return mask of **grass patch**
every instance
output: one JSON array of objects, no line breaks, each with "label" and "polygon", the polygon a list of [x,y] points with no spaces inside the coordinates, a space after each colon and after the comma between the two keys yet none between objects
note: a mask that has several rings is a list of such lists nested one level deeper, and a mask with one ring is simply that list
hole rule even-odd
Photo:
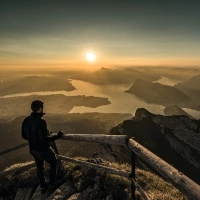
[{"label": "grass patch", "polygon": [[[93,169],[86,169],[76,165],[62,161],[62,173],[58,173],[57,180],[68,181],[76,188],[76,192],[83,192],[87,190],[87,188],[93,188],[98,186],[98,190],[96,195],[96,199],[104,199],[108,196],[112,196],[113,199],[118,200],[127,200],[131,199],[131,180],[117,175],[110,174],[103,172],[99,172]],[[150,199],[159,200],[163,199],[170,200],[186,200],[187,198],[183,196],[180,192],[169,183],[157,175],[149,171],[137,168],[136,169],[136,179],[140,185],[149,197]],[[33,167],[29,169],[22,172],[17,172],[13,174],[5,176],[0,176],[0,199],[14,199],[16,193],[18,188],[33,187],[37,188],[38,182],[36,174],[36,169],[37,168]],[[126,164],[111,163],[107,162],[103,162],[102,165],[103,165],[125,171],[130,171],[130,165]],[[136,190],[136,198],[139,200],[143,199],[139,192]],[[18,166],[20,166],[23,164],[17,164],[8,168],[12,169]],[[45,174],[49,174],[49,167],[45,167]],[[84,172],[87,171],[87,173]]]}]

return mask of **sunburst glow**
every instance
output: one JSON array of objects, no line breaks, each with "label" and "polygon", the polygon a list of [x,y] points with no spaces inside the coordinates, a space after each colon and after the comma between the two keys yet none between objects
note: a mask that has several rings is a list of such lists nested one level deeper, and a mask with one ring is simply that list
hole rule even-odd
[{"label": "sunburst glow", "polygon": [[94,53],[90,52],[89,51],[86,55],[86,59],[90,62],[94,62],[96,58],[96,55]]}]

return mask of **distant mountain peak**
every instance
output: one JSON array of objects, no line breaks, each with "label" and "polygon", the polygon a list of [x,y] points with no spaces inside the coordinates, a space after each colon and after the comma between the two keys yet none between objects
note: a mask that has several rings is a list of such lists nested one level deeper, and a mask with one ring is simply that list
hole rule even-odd
[{"label": "distant mountain peak", "polygon": [[97,71],[113,71],[113,70],[108,68],[102,67]]},{"label": "distant mountain peak", "polygon": [[140,120],[146,117],[150,117],[154,115],[155,114],[150,113],[149,111],[144,108],[138,108],[136,111],[135,115],[135,119],[138,120]]}]

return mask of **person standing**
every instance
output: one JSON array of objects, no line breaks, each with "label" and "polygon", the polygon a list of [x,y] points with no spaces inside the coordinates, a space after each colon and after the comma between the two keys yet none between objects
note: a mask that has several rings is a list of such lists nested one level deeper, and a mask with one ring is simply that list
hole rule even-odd
[{"label": "person standing", "polygon": [[[60,138],[64,133],[63,131],[59,131],[56,136],[50,136],[49,132],[47,128],[47,124],[45,120],[42,118],[45,113],[43,112],[44,106],[44,102],[41,100],[36,100],[31,103],[31,107],[32,111],[31,115],[25,118],[22,123],[22,127],[21,132],[22,138],[23,138],[29,142],[29,152],[33,157],[35,161],[37,169],[37,175],[39,182],[41,190],[41,193],[44,193],[47,189],[49,186],[49,190],[53,190],[55,187],[56,179],[55,181],[56,174],[56,170],[57,164],[56,155],[52,148],[50,146],[50,142],[54,141]],[[50,171],[49,178],[50,182],[48,186],[45,179],[44,176],[44,161],[46,161],[50,166]]]}]

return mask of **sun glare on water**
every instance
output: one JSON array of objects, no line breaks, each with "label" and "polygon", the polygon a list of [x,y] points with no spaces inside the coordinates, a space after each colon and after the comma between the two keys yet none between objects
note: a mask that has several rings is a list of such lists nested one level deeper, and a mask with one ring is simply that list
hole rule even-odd
[{"label": "sun glare on water", "polygon": [[94,62],[96,58],[96,55],[94,53],[90,52],[89,51],[86,55],[86,59],[90,62]]}]

